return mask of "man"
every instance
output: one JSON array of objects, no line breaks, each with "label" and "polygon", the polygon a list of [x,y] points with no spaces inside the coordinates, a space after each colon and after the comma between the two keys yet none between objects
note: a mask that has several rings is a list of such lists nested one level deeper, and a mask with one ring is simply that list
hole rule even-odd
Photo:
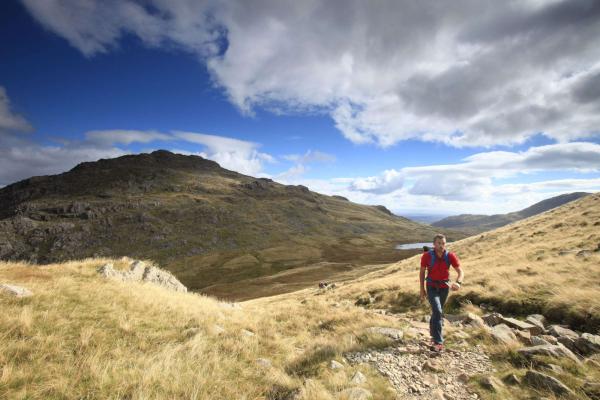
[{"label": "man", "polygon": [[[443,308],[447,298],[449,289],[449,269],[451,264],[458,273],[457,280],[450,285],[450,288],[454,291],[458,291],[461,286],[464,274],[457,256],[453,253],[446,251],[446,239],[444,235],[438,233],[433,240],[433,250],[423,253],[421,258],[420,279],[420,298],[423,302],[426,293],[432,308],[432,313],[430,321],[430,332],[432,343],[431,349],[438,352],[443,350]],[[425,280],[425,270],[429,271]]]}]

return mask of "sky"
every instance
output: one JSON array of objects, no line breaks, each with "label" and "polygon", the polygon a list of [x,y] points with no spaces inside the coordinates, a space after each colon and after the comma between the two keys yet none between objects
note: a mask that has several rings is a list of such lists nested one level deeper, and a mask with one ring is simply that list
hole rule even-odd
[{"label": "sky", "polygon": [[495,214],[519,210],[546,198],[575,191],[600,192],[600,5],[598,0],[525,0],[521,1],[457,0],[452,2],[399,0],[368,2],[360,0],[250,0],[246,1],[208,0],[7,0],[0,5],[0,187],[33,176],[63,173],[81,162],[163,149],[212,159],[225,168],[256,177],[266,177],[285,184],[302,184],[319,193],[340,195],[362,204],[382,204],[398,215],[451,215],[463,213]]}]

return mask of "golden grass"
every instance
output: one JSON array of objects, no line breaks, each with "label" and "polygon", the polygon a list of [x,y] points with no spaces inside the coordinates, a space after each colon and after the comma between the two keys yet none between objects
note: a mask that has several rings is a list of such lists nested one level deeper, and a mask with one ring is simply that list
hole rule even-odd
[{"label": "golden grass", "polygon": [[[366,327],[388,322],[348,303],[335,305],[311,296],[303,303],[298,300],[282,301],[268,308],[251,304],[237,308],[200,294],[171,292],[151,284],[127,283],[101,279],[94,270],[107,262],[113,262],[116,268],[123,268],[129,260],[96,258],[43,266],[0,262],[0,281],[24,286],[33,291],[34,296],[20,299],[0,294],[0,398],[117,398],[138,399],[171,398],[210,399],[276,399],[300,391],[309,399],[325,398],[348,386],[354,367],[348,366],[345,372],[332,375],[327,366],[332,358],[340,360],[343,351],[388,344],[380,337],[365,334]],[[368,385],[379,398],[383,399],[386,385],[382,378],[371,375]],[[256,358],[268,358],[272,363],[271,368],[257,365]],[[241,330],[253,331],[254,336],[245,336]],[[217,325],[225,329],[221,334]]]},{"label": "golden grass", "polygon": [[[492,231],[455,242],[448,248],[456,253],[461,261],[465,275],[463,287],[459,292],[451,292],[448,301],[456,303],[461,300],[475,300],[493,304],[501,311],[517,315],[538,312],[544,313],[556,322],[569,323],[579,329],[596,332],[600,329],[600,298],[597,294],[600,287],[600,251],[595,251],[600,245],[600,194],[593,194],[566,205]],[[380,294],[380,301],[374,305],[379,308],[393,308],[402,300],[405,308],[416,304],[418,289],[420,254],[361,277],[337,290],[332,296],[338,299],[350,298],[355,299],[368,292]],[[456,273],[451,270],[451,279],[455,279]],[[293,298],[303,292],[289,294]]]},{"label": "golden grass", "polygon": [[[340,285],[336,290],[321,292],[313,288],[244,302],[238,307],[195,293],[175,293],[150,284],[126,283],[101,279],[95,269],[109,261],[118,269],[127,267],[131,259],[91,258],[38,267],[24,263],[0,262],[0,282],[26,286],[35,296],[19,299],[0,293],[0,398],[19,399],[155,399],[170,398],[205,399],[286,399],[296,392],[301,399],[337,399],[341,390],[352,386],[349,379],[359,369],[369,377],[364,387],[373,393],[375,400],[392,398],[388,383],[367,366],[347,366],[341,371],[330,370],[327,364],[333,359],[343,362],[341,353],[389,344],[382,336],[364,333],[369,326],[403,327],[399,319],[375,314],[353,304],[358,297],[368,294],[376,300],[372,307],[426,312],[428,306],[418,303],[418,255]],[[600,276],[600,252],[592,252],[577,256],[578,251],[595,249],[600,241],[600,195],[595,194],[568,205],[488,233],[453,243],[452,250],[458,253],[465,271],[465,284],[459,294],[452,294],[450,300],[482,299],[518,313],[537,308],[555,318],[568,318],[584,327],[594,326],[600,315],[600,299],[597,295]],[[494,345],[483,330],[471,340],[485,344],[492,353],[501,372],[515,371],[522,375],[525,369],[512,349]],[[600,375],[589,366],[579,367],[564,364],[569,376],[561,377],[573,385],[585,374],[598,379]],[[257,358],[270,359],[272,366],[260,366]],[[513,398],[521,398],[530,392],[517,392]],[[243,335],[242,330],[253,331],[254,336]],[[464,310],[477,311],[475,307],[465,306]]]}]

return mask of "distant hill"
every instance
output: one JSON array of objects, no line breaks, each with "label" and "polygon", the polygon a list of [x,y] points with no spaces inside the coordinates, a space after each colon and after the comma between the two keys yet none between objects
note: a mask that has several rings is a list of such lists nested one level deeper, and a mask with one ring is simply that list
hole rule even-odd
[{"label": "distant hill", "polygon": [[[227,292],[235,289],[235,282],[276,274],[288,269],[323,262],[344,263],[350,267],[368,264],[398,261],[400,253],[394,248],[397,243],[429,241],[435,233],[435,228],[394,215],[383,206],[370,206],[353,203],[344,198],[316,193],[301,185],[284,185],[265,178],[255,178],[222,168],[217,163],[198,156],[176,154],[163,150],[81,163],[63,174],[28,178],[0,189],[0,259],[48,263],[94,256],[150,258],[172,272],[188,287],[226,295],[220,285],[227,285]],[[458,233],[453,240],[465,237]]]},{"label": "distant hill", "polygon": [[467,234],[475,234],[494,229],[522,219],[536,215],[578,199],[589,194],[585,192],[574,192],[553,197],[536,203],[531,206],[519,211],[506,214],[485,215],[463,214],[456,216],[451,216],[432,223],[432,226],[457,230],[461,230]]},{"label": "distant hill", "polygon": [[402,217],[403,216],[412,220],[415,221],[428,224],[435,222],[447,217],[448,215],[449,214],[444,215],[436,214],[438,215],[424,214],[406,214],[402,213]]}]

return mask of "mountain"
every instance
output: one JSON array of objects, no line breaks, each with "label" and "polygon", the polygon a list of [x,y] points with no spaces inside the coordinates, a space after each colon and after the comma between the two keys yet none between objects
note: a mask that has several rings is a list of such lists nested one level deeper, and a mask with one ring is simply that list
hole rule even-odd
[{"label": "mountain", "polygon": [[[140,264],[129,259],[90,258],[40,266],[0,260],[0,399],[25,399],[180,398],[220,400],[245,398],[310,400],[362,398],[383,399],[407,398],[504,399],[563,398],[585,400],[597,398],[600,369],[599,329],[600,325],[600,192],[483,234],[452,242],[451,249],[459,255],[465,275],[461,290],[450,294],[444,312],[451,321],[444,324],[446,352],[432,355],[427,349],[429,305],[418,301],[418,254],[330,289],[311,288],[237,303],[223,302],[200,293],[175,291],[147,282],[106,279],[105,274],[132,275],[122,270]],[[533,328],[514,329],[518,321],[533,313],[545,316],[544,335],[538,335]],[[503,322],[491,329],[481,318],[492,311],[501,312],[513,329]],[[5,283],[32,291],[28,297],[19,298],[2,288]],[[499,332],[513,339],[507,344],[496,339]]]},{"label": "mountain", "polygon": [[[290,269],[325,263],[318,278],[330,268],[333,273],[344,272],[361,265],[396,261],[404,254],[394,249],[397,243],[429,241],[435,233],[434,228],[394,215],[383,206],[359,205],[339,196],[328,196],[313,192],[303,185],[284,185],[265,178],[256,178],[221,168],[217,163],[198,156],[176,154],[164,150],[81,163],[69,171],[58,175],[32,177],[0,189],[0,259],[47,263],[97,256],[149,258],[175,274],[188,288],[235,298],[253,296],[239,282],[274,275]],[[460,233],[453,238],[465,237]]]},{"label": "mountain", "polygon": [[574,192],[553,197],[536,203],[531,206],[519,211],[506,214],[485,215],[463,214],[456,216],[452,216],[442,219],[431,224],[433,226],[443,228],[447,228],[455,230],[459,230],[471,235],[494,229],[522,219],[530,217],[578,199],[589,194],[584,192]]}]

